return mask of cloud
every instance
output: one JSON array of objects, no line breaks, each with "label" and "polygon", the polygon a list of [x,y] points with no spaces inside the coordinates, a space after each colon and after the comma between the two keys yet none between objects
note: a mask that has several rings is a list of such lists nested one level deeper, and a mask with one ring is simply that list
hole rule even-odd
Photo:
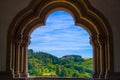
[{"label": "cloud", "polygon": [[[46,51],[54,53],[60,53],[57,51],[63,51],[67,53],[66,51],[78,52],[83,51],[87,53],[91,53],[92,49],[92,48],[89,42],[89,34],[82,28],[78,26],[74,26],[74,22],[72,17],[67,13],[62,11],[57,11],[59,12],[56,12],[50,15],[46,21],[46,26],[42,26],[33,31],[33,33],[31,35],[31,44],[27,47],[30,49],[32,49],[36,51]],[[89,52],[86,52],[87,51]]]}]

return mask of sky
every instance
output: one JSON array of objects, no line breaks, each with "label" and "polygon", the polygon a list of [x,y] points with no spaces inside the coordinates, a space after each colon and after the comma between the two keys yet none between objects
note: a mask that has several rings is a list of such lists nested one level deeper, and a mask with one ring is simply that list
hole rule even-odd
[{"label": "sky", "polygon": [[41,26],[34,30],[31,35],[31,42],[29,46],[28,45],[28,49],[33,49],[34,52],[39,52],[37,51],[45,52],[49,53],[55,56],[60,57],[67,55],[80,55],[84,58],[92,58],[92,47],[89,42],[90,42],[89,37],[89,35],[87,31],[81,27],[79,26],[75,26],[74,20],[72,16],[68,13],[64,11],[58,10],[60,11],[56,11],[52,13],[48,16],[46,20],[46,24],[45,26]]}]

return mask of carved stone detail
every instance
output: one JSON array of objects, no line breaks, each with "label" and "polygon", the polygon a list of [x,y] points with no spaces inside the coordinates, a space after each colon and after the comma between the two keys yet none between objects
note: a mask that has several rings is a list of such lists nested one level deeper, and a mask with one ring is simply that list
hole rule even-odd
[{"label": "carved stone detail", "polygon": [[[70,13],[74,17],[75,23],[76,24],[79,26],[85,27],[88,32],[89,32],[91,36],[90,40],[91,39],[90,43],[91,43],[93,48],[93,52],[94,72],[93,77],[96,78],[104,78],[105,80],[105,75],[107,75],[107,71],[109,70],[112,74],[114,71],[113,66],[114,68],[113,61],[110,55],[114,54],[113,53],[113,51],[110,46],[113,46],[112,35],[111,29],[104,17],[101,13],[92,7],[88,1],[88,0],[46,0],[32,0],[29,6],[19,13],[15,18],[11,24],[11,25],[8,31],[8,37],[7,60],[8,64],[7,71],[14,75],[11,77],[26,77],[28,76],[27,65],[27,46],[29,45],[30,41],[30,33],[36,28],[40,26],[45,24],[45,20],[48,15],[49,14],[54,11],[57,10],[61,9],[66,11]],[[112,67],[108,67],[109,64]],[[110,36],[106,36],[109,34],[110,34]],[[12,71],[10,72],[10,70],[14,70]],[[11,41],[8,40],[10,39]],[[16,33],[17,31],[17,35]]]},{"label": "carved stone detail", "polygon": [[20,72],[19,74],[20,70],[19,72],[20,64],[19,66],[20,60],[20,56],[19,58],[20,54],[20,45],[22,41],[22,36],[23,35],[19,34],[15,36],[15,55],[14,55],[16,60],[15,60],[14,73],[15,78],[16,77],[20,77]]},{"label": "carved stone detail", "polygon": [[90,37],[90,43],[92,44],[93,48],[93,60],[94,64],[93,62],[94,66],[94,70],[93,75],[94,78],[98,78],[100,74],[100,72],[99,67],[100,69],[99,65],[100,67],[99,54],[100,56],[99,51],[99,45],[97,40],[97,36],[95,35],[94,35]]}]

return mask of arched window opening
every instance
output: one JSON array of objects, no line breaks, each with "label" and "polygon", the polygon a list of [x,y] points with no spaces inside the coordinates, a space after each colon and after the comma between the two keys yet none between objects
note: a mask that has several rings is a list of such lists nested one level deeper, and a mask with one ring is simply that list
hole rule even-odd
[{"label": "arched window opening", "polygon": [[[76,28],[81,28],[78,26],[81,26],[87,30],[89,32],[90,36],[90,41],[92,45],[93,49],[93,61],[94,67],[93,74],[93,78],[104,79],[109,79],[112,77],[110,76],[114,74],[114,65],[113,46],[113,39],[112,30],[108,22],[104,16],[97,10],[93,7],[91,5],[88,0],[75,0],[77,1],[71,0],[35,0],[31,1],[30,5],[19,13],[13,20],[8,30],[7,41],[7,52],[6,71],[9,75],[10,73],[11,80],[15,78],[25,78],[23,79],[29,78],[28,73],[28,50],[28,46],[30,42],[30,35],[33,30],[38,27],[41,26],[45,25],[45,20],[49,13],[56,10],[64,10],[70,13],[73,17],[75,22]],[[66,80],[63,78],[59,78],[55,80],[62,80],[60,79]],[[77,40],[75,41],[79,41],[81,40]],[[66,27],[68,26],[63,26]],[[76,78],[79,79],[81,78]]]},{"label": "arched window opening", "polygon": [[92,57],[93,59],[92,52],[92,47],[89,42],[90,42],[89,35],[87,31],[81,27],[79,26],[75,26],[74,20],[70,14],[64,11],[59,10],[57,11],[56,11],[51,14],[48,17],[46,21],[46,25],[45,26],[41,26],[32,32],[31,37],[31,42],[29,46],[28,47],[28,68],[29,76],[49,77],[66,78],[91,78],[93,73],[93,64]]}]

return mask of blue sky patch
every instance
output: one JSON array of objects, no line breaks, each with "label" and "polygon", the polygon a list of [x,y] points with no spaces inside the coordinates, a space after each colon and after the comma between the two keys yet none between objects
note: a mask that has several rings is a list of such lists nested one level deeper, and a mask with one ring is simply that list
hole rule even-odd
[{"label": "blue sky patch", "polygon": [[79,26],[75,26],[73,17],[68,13],[64,11],[56,11],[54,12],[48,16],[47,21],[46,19],[46,24],[45,26],[41,26],[33,31],[31,35],[31,43],[28,47],[28,49],[33,49],[35,52],[38,51],[46,52],[56,56],[61,57],[65,55],[72,55],[70,54],[80,55],[84,58],[92,58],[92,47],[89,42],[90,40],[89,41],[89,36],[88,32],[81,27]]}]

